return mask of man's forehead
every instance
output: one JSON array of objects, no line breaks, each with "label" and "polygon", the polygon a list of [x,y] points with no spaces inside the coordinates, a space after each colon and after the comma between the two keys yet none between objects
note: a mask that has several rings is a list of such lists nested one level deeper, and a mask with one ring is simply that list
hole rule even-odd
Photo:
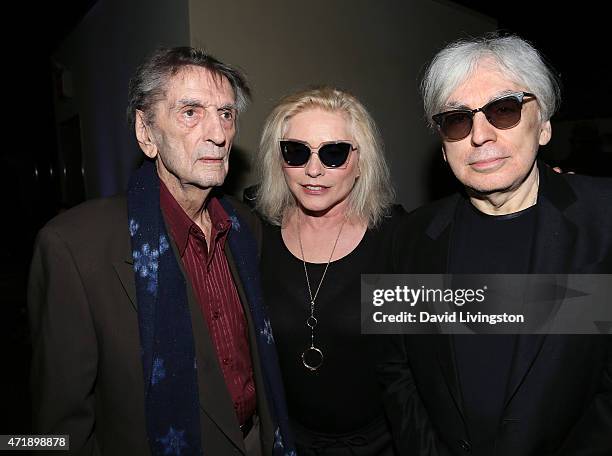
[{"label": "man's forehead", "polygon": [[222,75],[211,71],[206,68],[198,66],[191,65],[180,68],[175,74],[170,76],[167,85],[166,96],[167,102],[174,103],[181,99],[204,98],[201,102],[208,102],[216,104],[232,104],[236,101],[234,91],[228,79]]}]

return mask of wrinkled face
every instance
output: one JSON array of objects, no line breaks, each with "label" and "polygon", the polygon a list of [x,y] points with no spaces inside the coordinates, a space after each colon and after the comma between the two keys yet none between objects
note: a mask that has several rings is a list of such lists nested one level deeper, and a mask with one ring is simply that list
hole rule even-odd
[{"label": "wrinkled face", "polygon": [[141,141],[141,146],[148,156],[155,159],[159,176],[169,188],[192,186],[204,189],[222,185],[227,174],[230,149],[236,132],[236,115],[235,96],[228,79],[215,77],[206,69],[198,66],[190,66],[180,71],[170,79],[167,87],[166,98],[155,105],[155,120],[149,128],[151,144],[147,152]]},{"label": "wrinkled face", "polygon": [[288,122],[286,131],[283,135],[284,139],[292,139],[307,143],[315,152],[304,167],[286,167],[283,161],[285,179],[290,190],[301,207],[308,212],[319,213],[326,213],[332,210],[341,212],[347,210],[347,199],[359,175],[359,154],[357,149],[350,152],[346,164],[339,168],[325,168],[316,153],[320,144],[327,142],[346,141],[357,147],[356,143],[352,135],[348,119],[342,113],[313,108],[295,115]]},{"label": "wrinkled face", "polygon": [[[472,130],[466,138],[458,141],[443,140],[444,157],[455,175],[463,185],[480,194],[503,193],[517,189],[535,168],[535,160],[539,146],[549,142],[551,135],[550,121],[541,122],[537,100],[524,101],[519,124],[509,129],[498,129],[489,123],[482,112],[475,113]],[[442,111],[454,109],[476,109],[497,98],[511,92],[529,91],[528,88],[518,85],[504,75],[497,65],[488,60],[483,60],[469,77],[453,91]]]}]

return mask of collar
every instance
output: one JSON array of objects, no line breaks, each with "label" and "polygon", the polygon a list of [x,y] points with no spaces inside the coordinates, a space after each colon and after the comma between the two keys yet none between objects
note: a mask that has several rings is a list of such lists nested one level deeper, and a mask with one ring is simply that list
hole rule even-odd
[{"label": "collar", "polygon": [[[546,164],[542,160],[538,160],[537,163],[539,175],[538,203],[545,201],[550,202],[555,209],[562,213],[569,207],[576,202],[577,197],[567,180],[568,176],[556,173]],[[427,228],[427,233],[431,239],[437,239],[453,221],[462,200],[468,198],[462,190],[434,203],[436,206],[431,222]],[[539,204],[536,206],[543,206]]]},{"label": "collar", "polygon": [[[168,190],[164,183],[160,179],[160,206],[170,233],[176,244],[179,253],[182,258],[187,246],[190,234],[198,235],[203,237],[202,229],[188,216],[184,210]],[[231,226],[231,220],[216,196],[211,194],[205,204],[205,210],[207,210],[211,221],[211,238],[212,242],[219,241],[223,243]]]}]

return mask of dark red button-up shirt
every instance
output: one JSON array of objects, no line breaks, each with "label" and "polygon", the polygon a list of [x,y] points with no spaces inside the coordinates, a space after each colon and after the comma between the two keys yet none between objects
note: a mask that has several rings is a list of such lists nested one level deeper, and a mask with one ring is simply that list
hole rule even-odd
[{"label": "dark red button-up shirt", "polygon": [[224,251],[224,245],[231,226],[231,221],[217,198],[211,197],[207,203],[207,209],[212,225],[209,246],[202,230],[185,212],[162,182],[160,182],[160,205],[171,236],[175,243],[208,327],[211,337],[228,390],[232,399],[239,423],[243,423],[254,413],[256,406],[256,399],[252,365],[249,348],[247,324],[243,310]]}]

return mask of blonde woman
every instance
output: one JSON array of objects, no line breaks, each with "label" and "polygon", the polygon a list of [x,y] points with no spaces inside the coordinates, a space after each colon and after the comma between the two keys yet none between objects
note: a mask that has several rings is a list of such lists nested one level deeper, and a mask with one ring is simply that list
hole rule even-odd
[{"label": "blonde woman", "polygon": [[269,223],[264,229],[262,265],[264,296],[269,309],[286,390],[290,416],[300,455],[392,455],[391,437],[385,420],[374,365],[379,361],[377,337],[360,335],[360,273],[392,273],[391,254],[394,229],[404,212],[401,207],[392,205],[394,196],[378,130],[365,108],[354,96],[336,89],[324,87],[292,94],[281,100],[268,117],[262,135],[258,160],[261,184],[257,195],[256,208]]}]

